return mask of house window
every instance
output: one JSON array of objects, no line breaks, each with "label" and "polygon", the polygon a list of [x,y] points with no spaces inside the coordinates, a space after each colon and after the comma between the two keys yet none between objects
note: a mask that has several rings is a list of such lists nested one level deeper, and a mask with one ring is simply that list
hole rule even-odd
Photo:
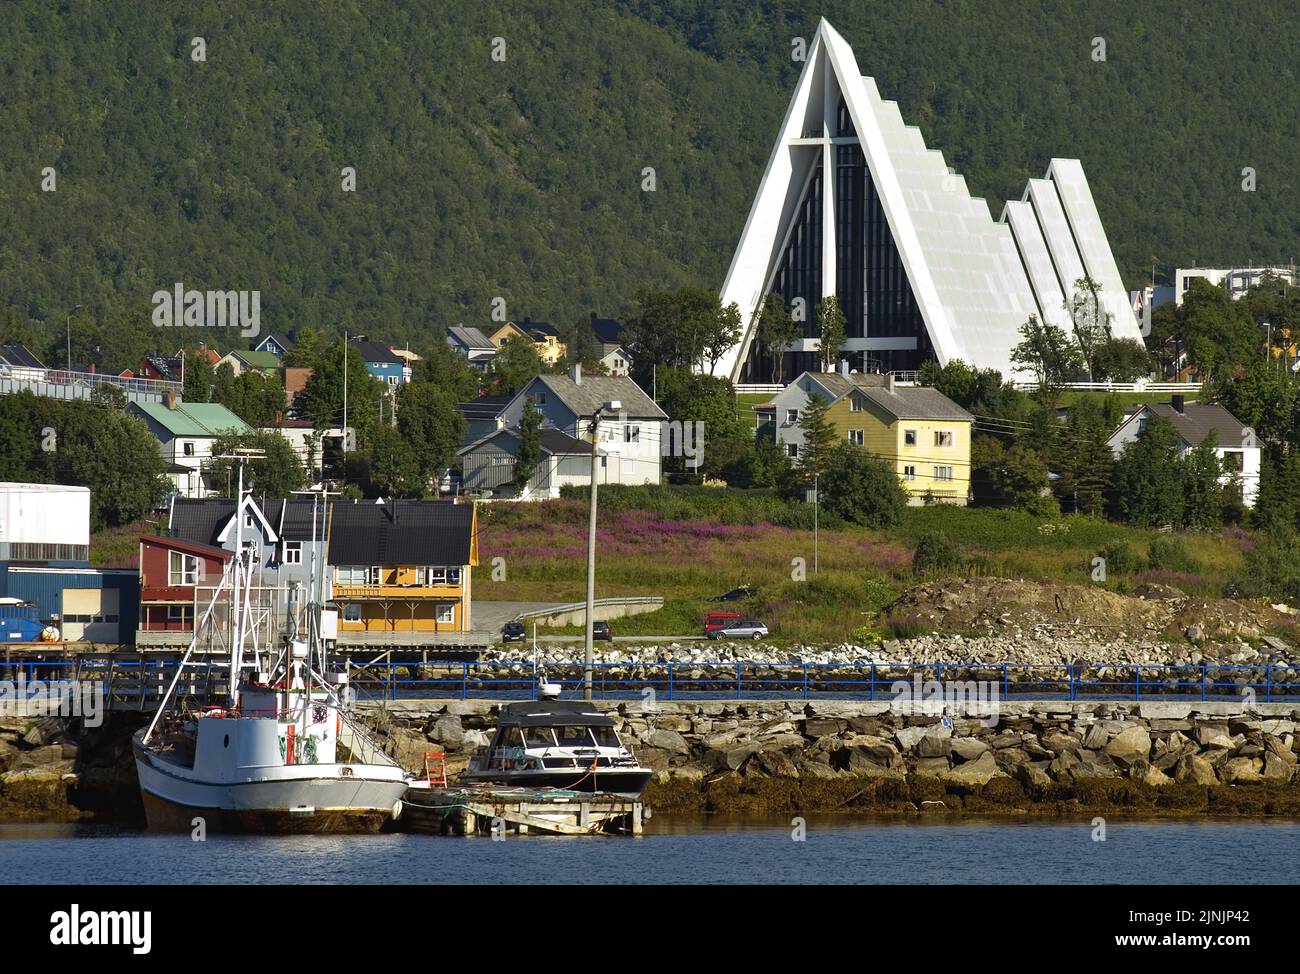
[{"label": "house window", "polygon": [[185,622],[189,620],[190,614],[190,607],[171,605],[167,607],[167,618],[169,622]]},{"label": "house window", "polygon": [[903,480],[914,481],[916,478],[916,467],[913,465],[904,465]]},{"label": "house window", "polygon": [[448,574],[447,569],[440,567],[418,567],[416,571],[417,585],[440,585],[448,583]]},{"label": "house window", "polygon": [[933,467],[933,475],[935,480],[946,481],[951,481],[953,478],[953,467],[949,465],[943,465]]},{"label": "house window", "polygon": [[1221,453],[1221,460],[1224,471],[1228,473],[1240,473],[1243,469],[1243,461],[1244,453],[1235,451],[1225,451]]},{"label": "house window", "polygon": [[850,412],[860,412],[864,410],[864,401],[862,397],[855,395],[850,398]]},{"label": "house window", "polygon": [[195,443],[191,441],[184,441],[182,444],[182,451],[184,456],[191,457],[195,456]]},{"label": "house window", "polygon": [[388,376],[387,378],[388,384],[392,385],[396,385],[399,381],[398,377],[394,376]]},{"label": "house window", "polygon": [[379,584],[379,568],[375,566],[338,566],[336,570],[336,583],[345,585]]},{"label": "house window", "polygon": [[935,431],[934,436],[934,443],[936,447],[951,447],[953,444],[953,433],[950,431]]},{"label": "house window", "polygon": [[348,603],[343,606],[343,620],[349,622],[357,622],[361,621],[361,608],[360,604],[354,603]]},{"label": "house window", "polygon": [[250,512],[244,514],[244,528],[250,530],[254,528],[254,515]]},{"label": "house window", "polygon": [[797,424],[799,417],[798,409],[786,409],[786,418],[785,425],[793,425]]},{"label": "house window", "polygon": [[864,431],[860,429],[848,431],[848,439],[849,443],[858,446],[864,446]]},{"label": "house window", "polygon": [[302,563],[302,542],[284,542],[284,556],[283,560],[285,564],[297,565]]},{"label": "house window", "polygon": [[786,444],[787,456],[793,459],[798,458],[799,452],[798,444],[792,443]]},{"label": "house window", "polygon": [[1141,417],[1138,422],[1138,434],[1140,435],[1146,433],[1148,422],[1148,417]]},{"label": "house window", "polygon": [[639,443],[640,426],[624,425],[624,443]]},{"label": "house window", "polygon": [[438,605],[436,612],[436,621],[439,623],[453,624],[455,620],[455,606],[451,603]]},{"label": "house window", "polygon": [[904,446],[916,446],[917,442],[917,430],[904,430]]},{"label": "house window", "polygon": [[172,586],[197,584],[199,572],[199,559],[195,556],[189,555],[176,551],[170,551],[169,556],[168,584]]}]

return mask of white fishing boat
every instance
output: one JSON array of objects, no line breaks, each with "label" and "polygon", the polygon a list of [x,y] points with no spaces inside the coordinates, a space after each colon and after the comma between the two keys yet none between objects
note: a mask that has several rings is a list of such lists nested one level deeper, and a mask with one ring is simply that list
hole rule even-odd
[{"label": "white fishing boat", "polygon": [[[150,828],[194,830],[201,819],[207,830],[267,833],[336,832],[374,832],[401,814],[401,799],[412,780],[355,721],[346,703],[347,675],[327,672],[322,634],[334,621],[322,605],[320,578],[313,567],[312,599],[294,632],[274,646],[258,646],[257,625],[248,625],[253,555],[244,548],[241,523],[235,551],[151,724],[134,736],[133,746],[143,801]],[[187,666],[208,666],[192,661],[199,635],[219,604],[230,607],[229,698],[223,705],[188,710],[177,690]],[[320,522],[323,534],[326,507],[322,496]],[[241,465],[238,497],[244,497]]]}]

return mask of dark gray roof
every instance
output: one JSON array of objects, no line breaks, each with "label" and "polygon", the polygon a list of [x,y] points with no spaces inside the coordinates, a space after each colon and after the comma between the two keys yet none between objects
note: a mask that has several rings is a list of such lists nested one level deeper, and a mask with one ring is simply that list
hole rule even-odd
[{"label": "dark gray roof", "polygon": [[474,505],[437,501],[393,500],[382,504],[372,501],[336,502],[332,507],[329,535],[328,559],[331,565],[359,565],[452,566],[470,564],[473,545]]},{"label": "dark gray roof", "polygon": [[1219,446],[1233,447],[1244,444],[1248,441],[1247,428],[1220,404],[1185,403],[1181,414],[1169,403],[1150,404],[1146,407],[1150,412],[1170,422],[1183,440],[1191,446],[1199,445],[1212,431]]},{"label": "dark gray roof", "polygon": [[514,323],[520,328],[529,334],[538,333],[545,336],[559,337],[557,330],[551,325],[545,322],[535,322],[525,317],[524,321]]},{"label": "dark gray roof", "polygon": [[501,395],[482,395],[471,401],[457,404],[457,408],[467,420],[478,419],[492,419],[499,415],[508,403],[514,398],[514,394],[505,394]]},{"label": "dark gray roof", "polygon": [[[543,452],[552,455],[591,455],[592,447],[590,442],[573,437],[563,431],[550,427],[544,427],[539,432],[540,445]],[[510,454],[515,455],[521,442],[520,430],[516,428],[498,430],[482,438],[458,451],[458,455],[466,455],[489,443],[495,443]]]},{"label": "dark gray roof", "polygon": [[860,387],[859,391],[865,398],[899,420],[941,420],[974,422],[974,417],[936,389],[930,387],[908,386],[896,386],[892,392],[882,387]]},{"label": "dark gray roof", "polygon": [[544,374],[538,377],[524,389],[535,388],[534,383],[541,383],[561,402],[579,417],[590,417],[608,401],[616,400],[621,402],[623,411],[629,418],[643,418],[666,419],[666,415],[654,402],[629,376],[614,376],[583,375],[580,386],[567,375]]},{"label": "dark gray roof", "polygon": [[[201,499],[177,497],[173,502],[169,535],[195,543],[218,545],[218,537],[234,512],[234,500],[225,498],[213,498]],[[312,537],[312,501],[308,499],[255,499],[266,519],[281,540],[296,541],[310,541]],[[321,526],[318,520],[316,529],[318,535]]]},{"label": "dark gray roof", "polygon": [[403,364],[402,359],[395,355],[388,346],[381,343],[362,338],[354,338],[349,341],[358,351],[366,363],[383,364]]},{"label": "dark gray roof", "polygon": [[6,343],[0,347],[0,363],[18,367],[44,369],[43,364],[24,345],[16,343]]},{"label": "dark gray roof", "polygon": [[496,346],[477,328],[457,325],[448,327],[448,333],[459,345],[471,350],[496,350]]},{"label": "dark gray roof", "polygon": [[590,316],[590,327],[599,341],[604,344],[618,344],[622,342],[622,335],[624,331],[624,325],[617,320],[597,317],[594,311]]}]

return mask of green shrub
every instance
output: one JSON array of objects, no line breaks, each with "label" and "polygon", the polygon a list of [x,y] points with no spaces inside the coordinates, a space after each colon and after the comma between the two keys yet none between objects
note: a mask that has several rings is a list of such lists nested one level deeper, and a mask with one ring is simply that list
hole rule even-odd
[{"label": "green shrub", "polygon": [[960,549],[943,532],[927,532],[918,541],[912,563],[913,574],[920,575],[932,572],[939,573],[949,573],[959,571],[965,567],[965,560]]},{"label": "green shrub", "polygon": [[1099,553],[1100,557],[1104,559],[1107,574],[1124,574],[1140,571],[1143,567],[1142,559],[1126,541],[1116,539],[1110,542],[1103,547]]},{"label": "green shrub", "polygon": [[1182,539],[1174,536],[1158,536],[1149,543],[1148,564],[1151,569],[1158,570],[1194,573],[1200,571],[1200,566],[1188,552]]}]

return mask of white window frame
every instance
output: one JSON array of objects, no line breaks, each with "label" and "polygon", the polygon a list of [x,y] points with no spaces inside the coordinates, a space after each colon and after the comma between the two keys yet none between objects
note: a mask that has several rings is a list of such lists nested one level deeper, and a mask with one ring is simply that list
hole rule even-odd
[{"label": "white window frame", "polygon": [[912,481],[916,480],[916,469],[915,465],[904,465],[903,480]]},{"label": "white window frame", "polygon": [[941,448],[951,448],[954,444],[954,435],[952,431],[948,430],[936,430],[934,433],[934,446]]},{"label": "white window frame", "polygon": [[933,479],[937,481],[942,481],[946,482],[954,480],[954,468],[950,465],[935,465],[933,468]]},{"label": "white window frame", "polygon": [[[200,570],[200,559],[196,556],[190,555],[180,551],[170,550],[168,561],[168,586],[197,585]],[[176,559],[180,559],[180,565],[176,565]]]},{"label": "white window frame", "polygon": [[864,429],[850,429],[848,432],[848,442],[859,447],[864,446]]},{"label": "white window frame", "polygon": [[362,621],[361,612],[361,605],[358,603],[344,603],[342,610],[342,620],[346,622],[358,622]]},{"label": "white window frame", "polygon": [[799,409],[786,409],[786,419],[784,425],[789,426],[795,425],[798,423],[799,415]]},{"label": "white window frame", "polygon": [[436,622],[440,624],[454,624],[455,620],[455,603],[441,603],[436,606],[435,615]]},{"label": "white window frame", "polygon": [[797,459],[799,455],[799,447],[797,443],[787,443],[786,446],[788,459]]},{"label": "white window frame", "polygon": [[293,542],[288,541],[284,542],[283,563],[287,565],[298,565],[302,564],[302,542],[298,541]]},{"label": "white window frame", "polygon": [[909,446],[913,447],[917,445],[917,431],[904,429],[904,446]]}]

